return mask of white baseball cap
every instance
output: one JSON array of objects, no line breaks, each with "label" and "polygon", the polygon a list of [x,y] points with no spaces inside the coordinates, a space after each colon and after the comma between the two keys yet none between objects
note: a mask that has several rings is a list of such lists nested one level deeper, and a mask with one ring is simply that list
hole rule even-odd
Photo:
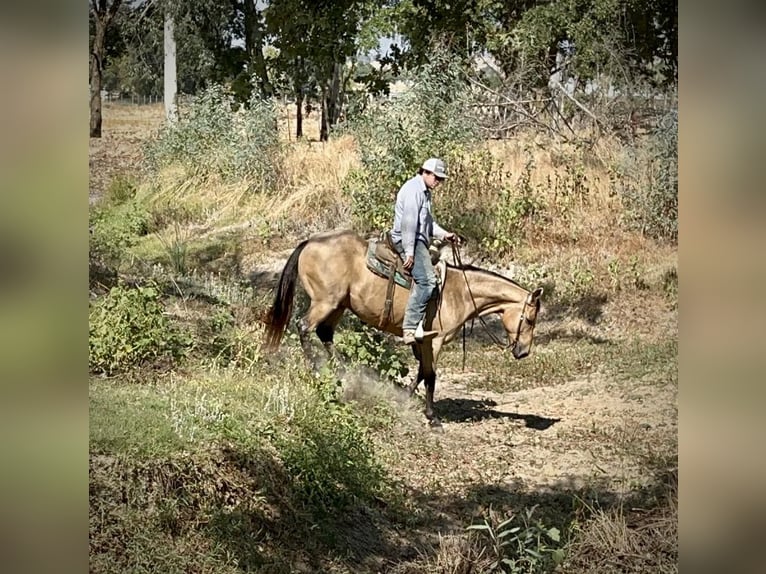
[{"label": "white baseball cap", "polygon": [[428,171],[434,173],[437,177],[446,179],[448,177],[447,175],[445,163],[440,159],[436,158],[429,158],[423,163],[422,168],[423,170]]}]

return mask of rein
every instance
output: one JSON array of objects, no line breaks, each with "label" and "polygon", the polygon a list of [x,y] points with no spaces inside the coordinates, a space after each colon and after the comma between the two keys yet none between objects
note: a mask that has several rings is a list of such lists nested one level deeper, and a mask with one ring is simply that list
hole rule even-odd
[{"label": "rein", "polygon": [[[500,341],[496,335],[490,330],[484,318],[478,315],[478,308],[467,278],[460,254],[460,249],[456,242],[451,242],[452,252],[454,263],[461,268],[462,272],[474,309],[477,313],[477,317],[494,343],[503,350],[510,348],[512,345],[515,346],[525,316],[523,310],[520,319],[517,331],[517,337],[513,344]],[[465,345],[465,322],[463,325],[463,371],[465,367],[465,358],[466,354]]]}]

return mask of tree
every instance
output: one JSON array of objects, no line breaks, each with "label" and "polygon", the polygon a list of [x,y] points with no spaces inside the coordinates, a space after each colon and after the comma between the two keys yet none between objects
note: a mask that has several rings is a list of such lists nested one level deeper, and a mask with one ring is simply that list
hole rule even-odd
[{"label": "tree", "polygon": [[257,87],[261,97],[265,99],[273,96],[273,88],[269,79],[264,53],[264,32],[265,24],[262,13],[257,6],[257,0],[243,0],[241,7],[243,14],[245,50],[247,57],[247,69],[251,77],[251,81],[257,82]]},{"label": "tree", "polygon": [[177,115],[176,101],[177,91],[176,52],[176,46],[173,15],[168,11],[166,11],[164,29],[164,102],[166,118],[168,122],[176,121]]},{"label": "tree", "polygon": [[121,3],[121,0],[89,0],[89,14],[94,30],[91,49],[90,62],[90,137],[101,137],[102,119],[102,105],[101,94],[103,82],[105,51],[105,42],[107,31]]},{"label": "tree", "polygon": [[292,77],[298,117],[296,136],[302,137],[302,103],[313,82],[319,91],[322,115],[320,133],[320,140],[325,141],[329,135],[329,128],[338,121],[342,110],[342,98],[351,72],[346,61],[357,53],[359,32],[365,19],[370,17],[378,3],[368,0],[272,0],[265,12],[267,28],[275,46],[279,51],[278,65]]}]

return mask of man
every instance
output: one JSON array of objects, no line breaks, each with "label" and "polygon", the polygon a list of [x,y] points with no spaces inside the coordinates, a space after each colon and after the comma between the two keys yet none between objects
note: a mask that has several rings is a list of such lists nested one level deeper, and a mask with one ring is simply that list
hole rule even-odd
[{"label": "man", "polygon": [[436,288],[436,278],[428,247],[433,238],[455,241],[457,237],[454,233],[446,231],[434,221],[431,209],[431,192],[448,177],[444,162],[437,158],[429,158],[424,162],[416,175],[403,184],[397,195],[394,213],[394,220],[391,238],[395,248],[404,261],[403,266],[411,274],[413,281],[403,321],[403,340],[405,344],[412,344],[437,335],[438,331],[423,331],[422,322],[428,303]]}]

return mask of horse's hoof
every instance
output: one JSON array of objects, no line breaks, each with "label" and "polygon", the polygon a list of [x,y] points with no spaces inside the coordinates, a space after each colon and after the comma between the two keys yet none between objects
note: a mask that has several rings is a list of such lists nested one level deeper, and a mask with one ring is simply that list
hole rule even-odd
[{"label": "horse's hoof", "polygon": [[441,432],[445,431],[444,430],[444,428],[441,422],[438,418],[434,417],[428,421],[428,426],[431,430]]}]

